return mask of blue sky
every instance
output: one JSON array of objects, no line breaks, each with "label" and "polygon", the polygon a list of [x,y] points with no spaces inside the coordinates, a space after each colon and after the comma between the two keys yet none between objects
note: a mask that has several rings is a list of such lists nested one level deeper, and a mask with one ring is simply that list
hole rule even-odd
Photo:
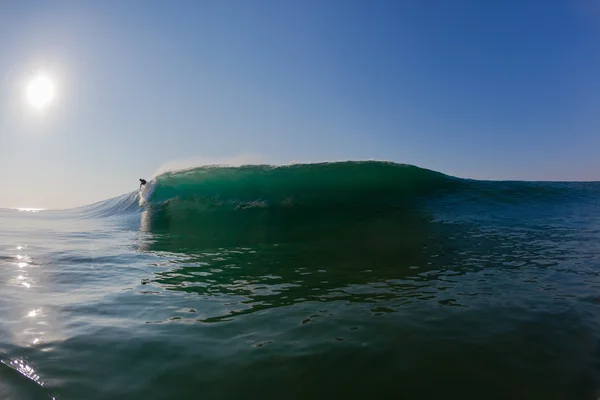
[{"label": "blue sky", "polygon": [[[487,179],[600,180],[600,2],[594,0],[566,1],[416,1],[284,1],[216,0],[180,1],[0,1],[0,207],[72,207],[136,190],[138,178],[150,176],[163,164],[185,159],[222,160],[237,158],[276,163],[352,159],[382,159],[413,164],[458,176]],[[25,84],[40,70],[53,78],[58,92],[55,100],[45,111],[34,110],[23,100]]]}]

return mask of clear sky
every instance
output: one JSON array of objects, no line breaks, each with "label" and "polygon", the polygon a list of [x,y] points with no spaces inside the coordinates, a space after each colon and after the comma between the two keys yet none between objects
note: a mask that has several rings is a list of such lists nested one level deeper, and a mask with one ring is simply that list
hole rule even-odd
[{"label": "clear sky", "polygon": [[[281,0],[263,1],[241,0],[153,1],[17,0],[0,2],[0,207],[66,207],[82,205],[137,189],[137,178],[151,176],[163,163],[188,158],[218,160],[247,155],[268,162],[379,159],[408,163],[463,177],[495,179],[600,180],[600,2],[595,0],[533,1],[390,0],[372,1]],[[38,110],[25,101],[26,85],[40,73],[53,81],[57,95],[47,107]]]}]

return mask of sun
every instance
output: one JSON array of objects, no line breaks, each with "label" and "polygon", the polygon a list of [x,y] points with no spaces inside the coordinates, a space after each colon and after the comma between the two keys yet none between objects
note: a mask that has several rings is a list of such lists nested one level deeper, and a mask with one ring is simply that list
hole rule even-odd
[{"label": "sun", "polygon": [[26,97],[29,104],[37,109],[43,109],[49,106],[53,101],[56,95],[56,89],[53,81],[47,75],[38,75],[31,80],[27,85],[26,90]]}]

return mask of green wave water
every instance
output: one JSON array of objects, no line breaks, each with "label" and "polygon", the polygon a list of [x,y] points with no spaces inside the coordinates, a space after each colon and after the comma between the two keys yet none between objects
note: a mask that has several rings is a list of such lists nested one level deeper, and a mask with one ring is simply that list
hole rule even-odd
[{"label": "green wave water", "polygon": [[285,166],[254,165],[238,167],[210,166],[159,175],[154,182],[156,187],[152,196],[152,203],[167,201],[174,198],[187,199],[210,199],[216,201],[233,202],[264,201],[269,205],[320,204],[371,201],[379,201],[388,196],[408,196],[421,194],[446,187],[453,178],[440,173],[408,165],[385,162],[345,162],[289,165]]},{"label": "green wave water", "polygon": [[597,399],[600,382],[600,182],[498,182],[461,179],[413,166],[370,161],[273,166],[205,167],[162,174],[149,181],[148,188],[74,210],[31,212],[0,209],[0,399],[301,399],[362,398],[561,399]]},{"label": "green wave water", "polygon": [[[256,224],[265,224],[272,227],[287,225],[307,225],[308,221],[329,220],[331,224],[363,218],[374,213],[383,213],[407,207],[419,199],[449,190],[460,185],[460,180],[437,172],[407,165],[384,162],[338,162],[281,166],[257,165],[238,167],[210,166],[163,174],[150,181],[140,194],[141,199],[136,200],[130,195],[114,204],[103,206],[103,212],[109,215],[132,209],[132,203],[139,202],[143,206],[142,229],[146,231],[194,234],[198,236],[219,232],[219,236],[236,235],[237,230]],[[205,229],[208,223],[212,229]]]}]

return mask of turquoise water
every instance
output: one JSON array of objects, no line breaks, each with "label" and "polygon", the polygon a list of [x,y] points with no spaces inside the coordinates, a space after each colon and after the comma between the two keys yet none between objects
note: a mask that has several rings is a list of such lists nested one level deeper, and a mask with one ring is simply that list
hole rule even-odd
[{"label": "turquoise water", "polygon": [[596,399],[600,393],[600,183],[485,182],[460,179],[411,166],[377,162],[348,162],[281,167],[257,166],[234,168],[206,167],[158,176],[142,197],[136,192],[74,210],[29,212],[0,209],[0,399],[273,399],[328,398]]}]

